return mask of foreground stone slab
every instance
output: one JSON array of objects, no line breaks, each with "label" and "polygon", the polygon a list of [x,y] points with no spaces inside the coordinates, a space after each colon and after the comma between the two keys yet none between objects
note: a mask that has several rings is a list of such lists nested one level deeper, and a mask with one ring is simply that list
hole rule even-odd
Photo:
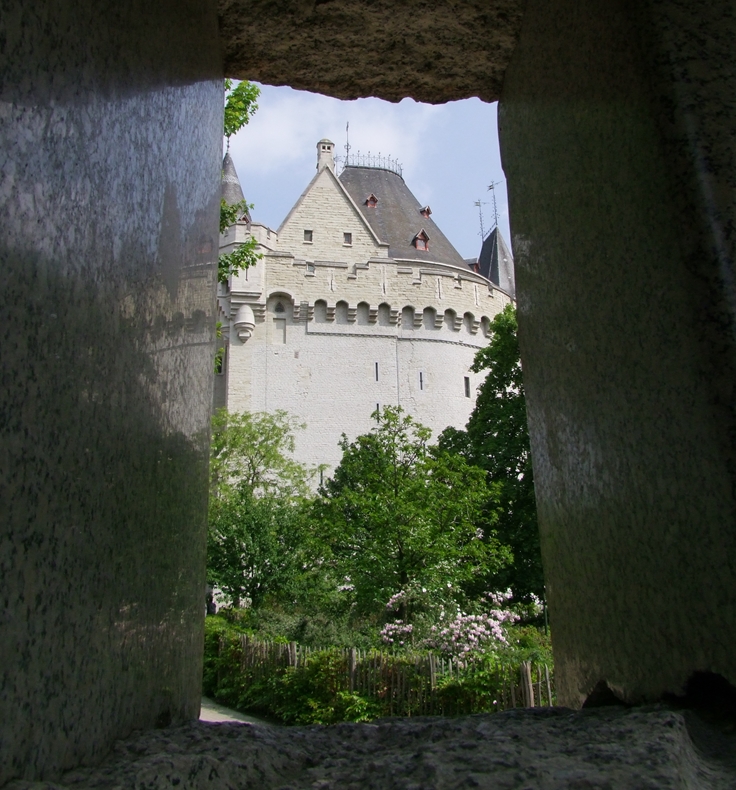
[{"label": "foreground stone slab", "polygon": [[323,790],[402,790],[472,788],[555,790],[565,788],[733,788],[736,784],[736,736],[707,724],[693,713],[654,706],[639,709],[603,708],[578,712],[563,708],[520,710],[455,718],[386,719],[373,723],[288,728],[234,723],[212,724],[200,722],[154,731],[119,742],[102,766],[68,772],[59,784],[14,782],[5,790],[59,790],[131,788],[153,790],[175,787],[179,790],[247,790],[295,790],[319,788]]},{"label": "foreground stone slab", "polygon": [[467,0],[450,4],[409,0],[399,3],[382,0],[360,4],[347,0],[293,0],[287,4],[247,0],[219,0],[219,16],[226,75],[323,93],[345,99],[374,95],[395,102],[409,96],[419,101],[435,103],[476,96],[490,102],[499,99],[505,69],[509,63],[521,26],[524,3],[519,0]]}]

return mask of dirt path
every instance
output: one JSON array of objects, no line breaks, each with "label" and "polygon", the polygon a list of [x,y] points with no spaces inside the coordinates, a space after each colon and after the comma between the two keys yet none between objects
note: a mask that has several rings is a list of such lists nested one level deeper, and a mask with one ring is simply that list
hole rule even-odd
[{"label": "dirt path", "polygon": [[272,724],[264,719],[239,712],[226,707],[208,698],[203,696],[201,703],[201,708],[199,720],[205,722],[238,722],[252,724]]}]

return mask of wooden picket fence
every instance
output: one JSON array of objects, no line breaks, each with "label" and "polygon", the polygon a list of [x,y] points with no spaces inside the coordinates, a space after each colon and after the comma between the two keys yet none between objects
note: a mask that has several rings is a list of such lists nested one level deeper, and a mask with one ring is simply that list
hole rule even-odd
[{"label": "wooden picket fence", "polygon": [[[337,672],[334,681],[340,687],[335,690],[355,693],[380,704],[384,715],[406,716],[429,715],[455,715],[478,712],[498,711],[519,707],[551,706],[555,704],[554,681],[553,673],[547,665],[528,661],[513,664],[502,664],[485,673],[482,688],[478,684],[473,667],[466,667],[431,652],[396,652],[350,648],[329,648]],[[282,643],[263,641],[241,634],[239,638],[240,659],[243,676],[255,683],[274,674],[306,668],[318,653],[323,655],[326,651],[300,645],[296,642]]]}]

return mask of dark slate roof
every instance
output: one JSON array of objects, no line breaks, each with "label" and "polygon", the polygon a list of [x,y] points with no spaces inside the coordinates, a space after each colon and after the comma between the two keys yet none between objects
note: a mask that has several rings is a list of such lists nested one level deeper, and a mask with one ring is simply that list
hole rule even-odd
[{"label": "dark slate roof", "polygon": [[486,277],[500,289],[515,298],[515,281],[513,257],[498,227],[492,230],[483,243],[478,261],[479,273]]},{"label": "dark slate roof", "polygon": [[[389,244],[388,257],[439,262],[464,267],[465,261],[431,218],[423,216],[420,211],[423,207],[407,187],[402,177],[388,170],[377,168],[347,166],[342,172],[339,179],[381,241]],[[417,250],[412,243],[413,239],[423,229],[429,237],[429,250]],[[379,199],[375,208],[366,207],[365,201],[372,193]]]},{"label": "dark slate roof", "polygon": [[[223,159],[222,170],[221,195],[228,205],[232,205],[244,200],[244,196],[232,158],[228,151]],[[250,222],[250,215],[246,210],[245,217]]]}]

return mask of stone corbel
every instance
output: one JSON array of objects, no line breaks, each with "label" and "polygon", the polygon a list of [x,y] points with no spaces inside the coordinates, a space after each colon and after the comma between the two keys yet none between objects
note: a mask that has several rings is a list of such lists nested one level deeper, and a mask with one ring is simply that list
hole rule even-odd
[{"label": "stone corbel", "polygon": [[376,324],[378,319],[378,311],[379,313],[378,307],[369,306],[369,324]]},{"label": "stone corbel", "polygon": [[326,308],[326,321],[331,322],[335,321],[336,305],[330,306],[328,305]]},{"label": "stone corbel", "polygon": [[239,339],[245,343],[252,335],[255,325],[255,317],[252,308],[246,304],[242,304],[238,309],[233,324]]},{"label": "stone corbel", "polygon": [[417,329],[422,328],[423,324],[423,311],[414,310],[413,319],[413,326]]},{"label": "stone corbel", "polygon": [[443,315],[443,320],[446,315],[449,319],[450,328],[455,331],[459,331],[462,327],[463,321],[463,316],[449,311]]},{"label": "stone corbel", "polygon": [[310,306],[309,301],[303,301],[298,304],[295,303],[293,307],[293,319],[295,322],[304,321],[312,321],[314,316],[314,305]]},{"label": "stone corbel", "polygon": [[357,306],[348,306],[347,313],[347,317],[348,323],[355,323],[357,316]]},{"label": "stone corbel", "polygon": [[399,321],[400,317],[400,311],[396,308],[390,308],[389,317],[389,325],[397,325]]}]

